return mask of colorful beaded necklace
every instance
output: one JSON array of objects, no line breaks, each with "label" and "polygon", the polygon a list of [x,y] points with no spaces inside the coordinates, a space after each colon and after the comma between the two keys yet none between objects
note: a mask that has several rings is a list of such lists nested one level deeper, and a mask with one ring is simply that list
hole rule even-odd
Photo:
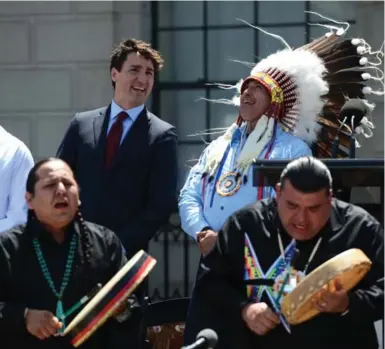
[{"label": "colorful beaded necklace", "polygon": [[71,273],[77,245],[77,235],[73,233],[72,239],[70,243],[69,251],[66,265],[60,289],[60,292],[56,291],[51,275],[49,271],[41,249],[40,244],[36,238],[33,239],[33,244],[37,257],[40,266],[42,271],[43,275],[54,294],[58,298],[56,309],[56,317],[62,321],[62,328],[57,332],[63,332],[65,329],[64,315],[64,311],[63,307],[62,300],[63,295],[68,283]]}]

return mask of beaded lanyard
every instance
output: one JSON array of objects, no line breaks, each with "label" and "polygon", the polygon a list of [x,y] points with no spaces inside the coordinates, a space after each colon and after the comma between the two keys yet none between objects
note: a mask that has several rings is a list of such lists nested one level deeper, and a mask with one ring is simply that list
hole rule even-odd
[{"label": "beaded lanyard", "polygon": [[[320,237],[314,247],[302,272],[305,276],[307,272],[307,270],[308,268],[313,259],[317,252],[322,241],[322,237]],[[285,255],[282,240],[280,233],[278,231],[278,239],[280,251],[280,252],[284,262],[285,260]],[[290,264],[287,264],[287,267],[290,268]]]},{"label": "beaded lanyard", "polygon": [[43,273],[43,275],[54,294],[58,298],[56,309],[56,317],[62,321],[62,328],[57,332],[63,332],[65,329],[64,315],[64,311],[62,302],[62,298],[65,290],[68,284],[69,279],[71,272],[77,245],[77,238],[76,234],[73,234],[70,244],[68,256],[64,274],[59,293],[55,287],[51,275],[49,271],[41,249],[38,241],[35,237],[33,240],[33,243],[39,264]]}]

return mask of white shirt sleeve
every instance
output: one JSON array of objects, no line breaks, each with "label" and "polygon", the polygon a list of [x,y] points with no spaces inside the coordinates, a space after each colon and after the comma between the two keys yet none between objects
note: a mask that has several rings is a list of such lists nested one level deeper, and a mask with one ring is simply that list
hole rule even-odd
[{"label": "white shirt sleeve", "polygon": [[8,199],[9,203],[5,213],[5,218],[0,219],[0,233],[8,230],[18,225],[26,223],[27,217],[27,205],[25,199],[27,177],[30,170],[34,166],[34,161],[31,153],[27,147],[24,145],[18,148],[12,161],[12,171],[11,182],[9,187],[9,191]]}]

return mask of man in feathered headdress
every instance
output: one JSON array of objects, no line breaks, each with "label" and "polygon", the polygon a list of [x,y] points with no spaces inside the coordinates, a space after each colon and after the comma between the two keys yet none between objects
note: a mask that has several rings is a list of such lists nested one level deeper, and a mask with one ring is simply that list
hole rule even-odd
[{"label": "man in feathered headdress", "polygon": [[[380,52],[372,52],[370,47],[363,39],[341,39],[347,29],[324,25],[332,31],[310,43],[297,49],[292,49],[283,38],[258,29],[282,41],[288,48],[271,55],[256,64],[247,78],[236,85],[239,94],[230,102],[239,107],[239,115],[236,122],[228,128],[225,134],[214,141],[205,149],[198,162],[192,169],[180,194],[179,207],[182,227],[185,232],[198,241],[202,256],[208,254],[214,246],[218,232],[228,217],[241,208],[260,199],[275,196],[274,188],[264,186],[263,178],[259,177],[258,187],[254,187],[251,178],[252,165],[255,159],[291,159],[312,154],[311,147],[318,157],[343,157],[348,156],[350,140],[354,139],[353,134],[370,132],[374,125],[365,117],[360,120],[340,120],[340,110],[347,99],[361,98],[370,111],[374,107],[365,100],[365,94],[382,94],[365,85],[366,81],[382,79],[373,77],[362,69],[380,70],[364,56],[375,56],[379,59]],[[199,330],[205,327],[204,316],[209,306],[203,298],[198,301],[194,291],[186,326],[185,343],[193,341]],[[332,143],[337,134],[340,139],[340,145],[332,152]],[[200,274],[205,271],[200,268],[195,289],[199,286]]]}]

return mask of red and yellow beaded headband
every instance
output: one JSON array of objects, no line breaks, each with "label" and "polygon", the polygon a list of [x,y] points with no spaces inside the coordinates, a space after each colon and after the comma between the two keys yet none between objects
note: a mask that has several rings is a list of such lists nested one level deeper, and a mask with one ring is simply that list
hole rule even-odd
[{"label": "red and yellow beaded headband", "polygon": [[246,78],[242,84],[241,89],[241,94],[246,87],[246,83],[252,80],[257,82],[264,86],[266,90],[269,94],[271,98],[270,105],[268,109],[265,113],[266,116],[273,117],[279,119],[283,116],[284,108],[284,94],[282,89],[276,81],[268,74],[264,72],[258,72]]}]

